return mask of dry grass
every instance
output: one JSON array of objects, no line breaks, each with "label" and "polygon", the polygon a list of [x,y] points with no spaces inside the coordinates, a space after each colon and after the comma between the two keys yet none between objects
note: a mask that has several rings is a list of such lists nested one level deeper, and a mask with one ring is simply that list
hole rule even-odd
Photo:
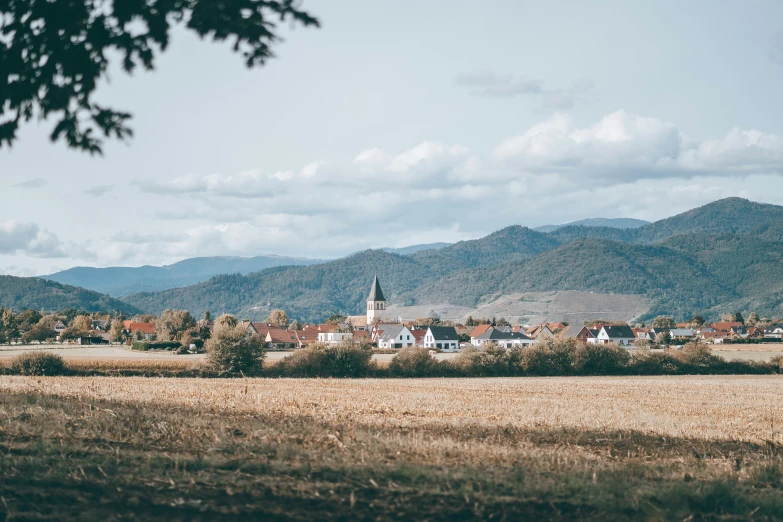
[{"label": "dry grass", "polygon": [[31,386],[38,392],[90,401],[100,400],[126,402],[172,408],[198,408],[215,414],[248,415],[275,414],[305,416],[319,422],[358,422],[366,425],[409,427],[424,423],[458,429],[464,425],[532,427],[566,427],[578,429],[632,430],[676,437],[783,443],[783,376],[737,376],[719,377],[697,376],[554,378],[439,379],[368,379],[360,381],[335,379],[239,379],[223,380],[181,379],[74,378],[68,377],[35,379],[8,376],[0,378],[0,392],[29,391]]},{"label": "dry grass", "polygon": [[277,519],[481,519],[683,519],[695,515],[710,519],[771,519],[783,517],[783,452],[779,448],[783,418],[783,377],[708,377],[295,380],[283,379],[28,378],[0,376],[0,488],[7,513],[34,519],[55,503],[54,518],[102,519],[119,510],[129,519],[227,519],[265,516]]}]

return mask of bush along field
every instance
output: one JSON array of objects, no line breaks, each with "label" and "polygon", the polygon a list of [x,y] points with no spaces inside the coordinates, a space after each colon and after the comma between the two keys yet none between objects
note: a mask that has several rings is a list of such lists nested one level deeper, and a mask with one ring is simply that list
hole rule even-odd
[{"label": "bush along field", "polygon": [[689,343],[679,350],[654,351],[646,349],[629,350],[612,345],[584,344],[571,339],[547,339],[525,348],[507,349],[490,345],[481,350],[468,347],[451,360],[438,360],[425,349],[401,348],[389,364],[379,364],[372,360],[373,351],[370,345],[349,340],[332,346],[314,344],[274,363],[265,363],[264,349],[258,339],[246,336],[239,325],[217,326],[216,334],[206,344],[207,358],[204,362],[191,360],[122,360],[86,359],[61,361],[45,373],[29,371],[26,358],[57,357],[33,352],[0,367],[0,373],[24,375],[162,376],[179,377],[314,377],[355,378],[378,377],[497,377],[530,376],[697,375],[760,374],[783,374],[783,356],[774,357],[768,362],[737,360],[729,361],[712,354],[710,346],[700,343]]}]

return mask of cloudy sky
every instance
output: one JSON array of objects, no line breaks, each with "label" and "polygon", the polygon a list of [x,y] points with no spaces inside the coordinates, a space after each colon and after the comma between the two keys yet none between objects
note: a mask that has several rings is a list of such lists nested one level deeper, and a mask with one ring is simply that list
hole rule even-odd
[{"label": "cloudy sky", "polygon": [[0,149],[0,273],[34,276],[73,266],[164,264],[193,256],[274,254],[327,258],[368,248],[476,238],[513,223],[534,226],[591,217],[631,217],[656,220],[723,197],[736,196],[783,205],[783,1],[540,2],[504,1],[357,2],[346,0],[309,0],[303,6],[321,19],[323,29],[285,29],[286,40],[268,66],[248,71],[229,49],[178,31],[155,71],[128,77],[116,69],[100,91],[99,100],[132,112],[135,137],[128,143],[108,143],[103,157],[93,157],[47,142],[52,122],[26,126],[12,149]]}]

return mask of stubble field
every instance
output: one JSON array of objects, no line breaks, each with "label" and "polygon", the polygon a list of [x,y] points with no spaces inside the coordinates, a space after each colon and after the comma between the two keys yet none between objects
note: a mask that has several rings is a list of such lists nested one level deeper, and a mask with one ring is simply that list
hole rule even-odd
[{"label": "stubble field", "polygon": [[360,380],[284,379],[31,378],[2,376],[0,384],[0,512],[9,518],[37,519],[207,520],[265,516],[286,520],[415,519],[439,520],[544,518],[557,519],[748,519],[771,520],[783,517],[783,433],[783,378],[779,377],[628,377]]}]

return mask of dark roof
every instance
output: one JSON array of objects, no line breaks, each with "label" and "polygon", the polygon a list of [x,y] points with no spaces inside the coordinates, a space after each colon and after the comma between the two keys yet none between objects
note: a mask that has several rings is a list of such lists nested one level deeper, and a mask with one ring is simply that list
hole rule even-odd
[{"label": "dark roof", "polygon": [[609,338],[636,338],[630,326],[626,325],[614,325],[610,326],[603,326]]},{"label": "dark roof", "polygon": [[459,337],[454,327],[434,326],[430,326],[429,329],[436,340],[451,340],[458,341]]},{"label": "dark roof", "polygon": [[377,275],[375,275],[371,290],[367,300],[370,301],[386,301],[383,295]]},{"label": "dark roof", "polygon": [[589,329],[585,324],[580,325],[575,323],[575,324],[570,325],[563,331],[562,335],[567,338],[576,338],[583,330],[587,330],[591,337],[596,337],[600,331],[600,329]]},{"label": "dark roof", "polygon": [[474,338],[476,339],[485,340],[512,340],[516,339],[527,340],[533,340],[529,337],[519,332],[509,332],[497,329],[498,328],[491,328]]}]

